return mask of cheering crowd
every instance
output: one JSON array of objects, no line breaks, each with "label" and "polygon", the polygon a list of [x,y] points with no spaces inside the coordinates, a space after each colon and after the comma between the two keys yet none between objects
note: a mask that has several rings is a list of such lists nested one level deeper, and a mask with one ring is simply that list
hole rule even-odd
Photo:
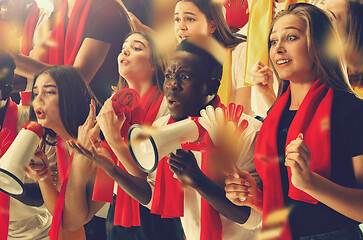
[{"label": "cheering crowd", "polygon": [[[40,8],[35,0],[0,0],[0,157],[7,151],[17,151],[10,147],[27,121],[37,122],[45,131],[31,161],[24,169],[26,177],[20,180],[25,194],[13,194],[0,189],[0,239],[54,239],[76,240],[129,239],[146,240],[163,239],[198,240],[277,239],[288,240],[363,239],[359,225],[363,220],[363,130],[360,126],[363,120],[363,0],[228,0],[224,1],[202,0],[186,0],[164,1],[163,5],[172,5],[173,15],[155,13],[161,9],[156,0],[52,0],[53,11]],[[158,160],[152,169],[143,169],[130,146],[151,139]],[[141,138],[132,141],[129,135],[136,124],[143,126]],[[14,175],[7,171],[1,161],[12,161],[4,157],[0,159],[0,181],[7,181],[1,174]],[[189,139],[195,135],[193,142],[179,140],[180,136]],[[163,131],[168,132],[157,140],[156,135]],[[153,160],[152,153],[145,157]]]}]

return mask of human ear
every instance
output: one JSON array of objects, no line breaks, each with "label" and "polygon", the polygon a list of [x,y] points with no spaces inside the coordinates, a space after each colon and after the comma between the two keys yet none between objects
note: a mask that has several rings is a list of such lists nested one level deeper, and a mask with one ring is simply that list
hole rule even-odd
[{"label": "human ear", "polygon": [[209,29],[209,33],[212,34],[215,32],[217,27],[216,28],[216,24],[214,20],[212,20],[211,22],[210,20],[209,26],[210,24]]}]

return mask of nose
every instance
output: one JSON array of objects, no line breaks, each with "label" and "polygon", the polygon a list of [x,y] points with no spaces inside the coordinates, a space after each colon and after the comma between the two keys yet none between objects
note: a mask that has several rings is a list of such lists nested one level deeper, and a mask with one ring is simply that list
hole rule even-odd
[{"label": "nose", "polygon": [[286,51],[286,49],[285,49],[283,44],[282,41],[278,41],[277,45],[276,46],[276,52],[280,54],[287,52]]},{"label": "nose", "polygon": [[169,90],[173,91],[177,91],[181,89],[181,88],[178,81],[174,76],[172,79],[167,79],[165,83],[166,84],[166,88]]},{"label": "nose", "polygon": [[179,24],[178,22],[177,25],[178,23],[177,28],[178,30],[185,31],[187,30],[187,27],[184,20],[180,20]]},{"label": "nose", "polygon": [[129,50],[127,48],[123,48],[125,49],[122,49],[122,53],[121,51],[122,55],[127,56],[131,55],[130,54]]},{"label": "nose", "polygon": [[40,104],[40,106],[44,105],[44,103],[43,99],[42,94],[39,93],[37,96],[34,96],[33,104],[37,104],[39,106]]}]

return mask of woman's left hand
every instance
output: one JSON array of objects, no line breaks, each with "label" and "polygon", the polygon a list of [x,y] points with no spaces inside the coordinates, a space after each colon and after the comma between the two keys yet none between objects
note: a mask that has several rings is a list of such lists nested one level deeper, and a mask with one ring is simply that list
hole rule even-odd
[{"label": "woman's left hand", "polygon": [[311,186],[312,172],[310,169],[311,159],[311,153],[303,139],[303,135],[301,132],[296,139],[290,142],[290,143],[286,148],[286,152],[285,165],[291,168],[291,181],[294,186],[299,189],[303,190]]},{"label": "woman's left hand", "polygon": [[78,134],[77,141],[87,148],[91,148],[91,144],[89,140],[90,136],[99,136],[99,127],[96,121],[96,115],[95,102],[92,98],[90,105],[89,104],[90,107],[89,114],[84,124],[78,127]]}]

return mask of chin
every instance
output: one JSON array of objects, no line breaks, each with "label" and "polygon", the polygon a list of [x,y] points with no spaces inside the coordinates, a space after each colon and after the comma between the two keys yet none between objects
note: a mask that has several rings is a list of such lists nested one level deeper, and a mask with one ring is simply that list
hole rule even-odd
[{"label": "chin", "polygon": [[171,113],[171,116],[174,121],[180,121],[185,119],[189,116],[182,114],[175,114]]}]

